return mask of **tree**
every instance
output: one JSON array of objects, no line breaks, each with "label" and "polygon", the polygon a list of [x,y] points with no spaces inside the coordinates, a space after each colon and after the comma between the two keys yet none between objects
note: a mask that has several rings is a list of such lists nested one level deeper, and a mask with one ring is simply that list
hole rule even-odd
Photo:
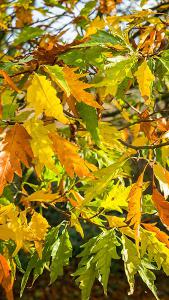
[{"label": "tree", "polygon": [[[0,0],[0,53],[1,57],[0,70],[0,119],[1,130],[0,153],[0,282],[6,293],[7,299],[13,299],[12,287],[17,269],[24,272],[21,287],[21,296],[31,273],[33,274],[33,283],[46,268],[50,273],[50,284],[63,274],[64,267],[70,263],[73,248],[70,233],[73,227],[84,242],[79,256],[80,261],[74,277],[82,292],[82,300],[88,300],[95,278],[100,281],[106,294],[111,264],[113,260],[120,259],[124,260],[124,268],[130,287],[130,294],[134,293],[134,278],[137,272],[158,300],[155,284],[155,270],[162,269],[169,276],[169,238],[168,234],[169,220],[169,163],[168,78],[169,72],[168,23],[167,14],[169,3],[165,1],[151,8],[151,1],[138,1],[133,5],[121,0],[80,1],[76,0],[47,0],[40,4],[36,1],[14,0]],[[94,226],[98,228],[96,235],[89,239],[86,224],[90,227]],[[21,248],[27,258],[27,266],[24,271],[20,258]],[[139,10],[131,12],[137,3]]]}]

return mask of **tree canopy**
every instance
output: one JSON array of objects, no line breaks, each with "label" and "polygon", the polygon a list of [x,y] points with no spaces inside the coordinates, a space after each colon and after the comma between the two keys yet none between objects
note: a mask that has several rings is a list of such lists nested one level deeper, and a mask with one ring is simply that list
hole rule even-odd
[{"label": "tree canopy", "polygon": [[[17,272],[23,273],[21,288],[22,295],[30,275],[33,275],[33,284],[46,268],[50,274],[50,284],[63,275],[64,267],[70,264],[75,245],[72,239],[72,232],[81,239],[81,249],[77,256],[79,263],[77,269],[73,275],[81,290],[82,300],[88,300],[95,279],[100,281],[106,295],[111,264],[115,260],[122,260],[129,285],[129,295],[134,292],[135,274],[139,275],[158,300],[158,293],[154,283],[156,271],[161,269],[169,276],[169,170],[169,122],[168,118],[169,74],[168,10],[169,1],[162,1],[85,0],[48,0],[44,1],[22,0],[0,0],[0,189],[0,282],[8,300],[13,300],[12,288]],[[92,236],[89,230],[94,227],[96,233]],[[26,256],[26,265],[22,263],[22,256]]]}]

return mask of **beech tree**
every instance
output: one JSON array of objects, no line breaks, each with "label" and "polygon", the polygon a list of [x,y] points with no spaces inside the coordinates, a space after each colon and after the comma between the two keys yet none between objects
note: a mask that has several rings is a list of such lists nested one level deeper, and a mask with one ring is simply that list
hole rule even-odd
[{"label": "beech tree", "polygon": [[[70,233],[73,229],[81,239],[83,244],[78,257],[79,265],[73,276],[81,291],[83,300],[89,300],[94,279],[100,280],[106,295],[111,263],[115,260],[123,260],[125,273],[129,284],[129,295],[134,292],[135,274],[139,275],[158,300],[158,294],[154,283],[156,270],[162,269],[165,274],[169,276],[169,201],[169,137],[168,104],[169,70],[168,27],[169,23],[167,14],[169,7],[168,1],[147,1],[97,0],[46,0],[40,2],[31,0],[0,0],[0,135],[0,282],[5,291],[7,300],[13,299],[12,287],[15,282],[16,272],[23,272],[20,295],[22,295],[31,274],[34,282],[46,269],[50,274],[50,284],[63,275],[64,267],[71,264],[73,247]],[[95,237],[89,238],[89,230],[85,230],[87,223],[89,227],[95,226],[97,230]],[[23,268],[20,251],[27,257],[27,266]]]}]

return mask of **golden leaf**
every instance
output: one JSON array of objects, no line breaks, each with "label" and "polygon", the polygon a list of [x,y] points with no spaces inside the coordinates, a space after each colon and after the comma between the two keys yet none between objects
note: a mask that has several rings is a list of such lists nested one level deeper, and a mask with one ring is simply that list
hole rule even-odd
[{"label": "golden leaf", "polygon": [[63,166],[65,167],[66,171],[71,178],[73,178],[75,173],[76,174],[80,177],[90,177],[91,175],[89,169],[96,169],[94,165],[90,164],[82,159],[79,155],[78,152],[78,147],[65,139],[56,133],[50,133],[49,136],[51,139],[53,143],[53,147],[54,151],[58,157],[58,158]]},{"label": "golden leaf", "polygon": [[56,193],[52,194],[47,192],[48,191],[41,190],[39,191],[37,191],[33,193],[27,197],[22,197],[22,201],[23,200],[27,199],[26,200],[31,202],[35,201],[36,202],[49,203],[53,202],[51,203],[59,202],[63,201],[63,199],[60,195]]},{"label": "golden leaf", "polygon": [[42,254],[43,242],[48,229],[50,227],[46,219],[40,214],[36,212],[34,212],[33,217],[32,215],[31,221],[29,224],[29,229],[31,233],[31,241],[33,238],[35,245],[35,247],[40,258],[42,257]]},{"label": "golden leaf", "polygon": [[155,78],[150,69],[145,59],[144,62],[139,66],[137,72],[136,70],[135,75],[136,77],[138,82],[141,95],[144,99],[147,104],[151,103],[150,102],[151,90],[151,86]]},{"label": "golden leaf", "polygon": [[33,154],[29,143],[30,137],[25,129],[22,125],[16,124],[11,128],[12,129],[5,131],[5,135],[0,143],[0,193],[2,193],[5,186],[8,182],[12,182],[15,172],[18,176],[22,177],[21,161],[26,167],[30,167],[29,161],[33,158]]},{"label": "golden leaf", "polygon": [[130,226],[134,226],[135,237],[137,250],[139,249],[140,230],[141,214],[141,202],[142,192],[143,182],[144,170],[139,177],[136,183],[134,183],[130,191],[128,198],[128,212],[126,221],[130,221]]},{"label": "golden leaf", "polygon": [[84,90],[93,86],[80,80],[78,80],[86,75],[82,74],[79,74],[75,73],[76,69],[77,68],[70,68],[67,66],[66,66],[63,68],[64,76],[69,86],[70,90],[71,93],[76,100],[76,101],[81,102],[83,102],[90,106],[92,106],[96,108],[101,108],[99,109],[103,108],[95,101],[94,96],[92,93],[88,93],[88,92]]},{"label": "golden leaf", "polygon": [[28,106],[32,108],[34,108],[36,117],[37,117],[43,113],[44,113],[48,116],[56,118],[59,121],[65,124],[69,123],[68,119],[64,116],[63,109],[59,99],[56,95],[56,93],[55,89],[51,86],[51,82],[44,76],[36,74],[33,77],[31,85],[28,87],[27,92],[27,96]]},{"label": "golden leaf", "polygon": [[24,123],[24,126],[28,132],[31,136],[31,141],[30,141],[32,149],[35,159],[34,158],[35,165],[35,169],[39,177],[40,177],[44,166],[57,173],[58,173],[58,171],[53,158],[54,154],[52,147],[52,143],[50,139],[49,138],[48,133],[52,130],[50,125],[48,126],[44,126],[42,121],[32,118]]}]

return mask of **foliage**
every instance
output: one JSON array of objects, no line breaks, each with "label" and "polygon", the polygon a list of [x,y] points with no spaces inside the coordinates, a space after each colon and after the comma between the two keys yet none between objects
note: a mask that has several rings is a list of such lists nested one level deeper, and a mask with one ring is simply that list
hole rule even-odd
[{"label": "foliage", "polygon": [[[157,2],[156,6],[152,8],[148,0],[136,1],[138,10],[134,10],[135,4],[128,9],[126,1],[120,0],[73,0],[43,0],[39,6],[34,0],[0,0],[0,136],[0,282],[8,300],[13,299],[12,288],[17,272],[24,272],[21,287],[21,297],[31,273],[34,281],[47,269],[50,273],[50,284],[63,274],[64,268],[70,264],[74,248],[71,236],[72,232],[80,238],[82,251],[78,255],[79,264],[73,275],[82,292],[82,300],[88,300],[95,279],[100,281],[106,295],[110,270],[114,260],[120,259],[124,261],[124,269],[130,288],[129,295],[134,292],[135,274],[139,275],[158,300],[158,293],[155,286],[155,271],[161,269],[169,276],[169,201],[169,128],[168,113],[169,61],[168,22],[167,15],[169,4]],[[90,228],[97,228],[93,238],[86,229],[86,225]],[[22,265],[23,252],[27,260],[27,266]]]}]

